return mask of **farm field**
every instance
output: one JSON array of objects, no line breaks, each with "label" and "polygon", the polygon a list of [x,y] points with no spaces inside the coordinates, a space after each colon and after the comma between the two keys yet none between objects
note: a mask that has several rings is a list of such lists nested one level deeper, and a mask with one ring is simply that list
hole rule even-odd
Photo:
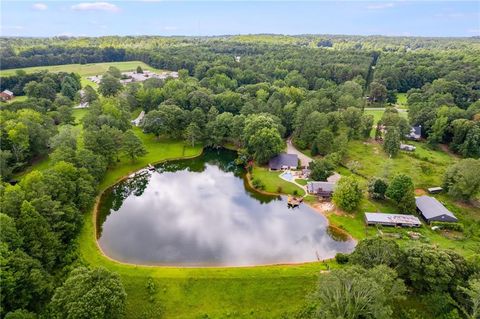
[{"label": "farm field", "polygon": [[141,66],[143,69],[155,71],[160,71],[140,61],[128,61],[126,62],[109,62],[101,63],[79,64],[56,65],[52,66],[29,67],[25,68],[9,69],[1,71],[1,76],[7,76],[14,75],[17,70],[22,70],[28,73],[36,72],[44,70],[48,70],[50,72],[69,72],[77,73],[82,77],[86,76],[90,76],[105,73],[111,65],[123,72],[136,70],[137,66]]}]

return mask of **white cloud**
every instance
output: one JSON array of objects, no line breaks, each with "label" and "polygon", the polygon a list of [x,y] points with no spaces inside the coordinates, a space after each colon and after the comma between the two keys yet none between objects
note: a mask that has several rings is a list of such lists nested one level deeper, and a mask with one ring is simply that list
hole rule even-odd
[{"label": "white cloud", "polygon": [[81,3],[74,5],[71,7],[73,10],[80,11],[102,11],[113,12],[117,12],[121,9],[120,8],[114,4],[106,2],[84,2],[86,3]]},{"label": "white cloud", "polygon": [[32,9],[36,10],[41,11],[47,10],[48,6],[46,4],[42,3],[36,3],[32,5]]},{"label": "white cloud", "polygon": [[379,3],[374,3],[367,5],[367,9],[377,10],[382,9],[390,8],[394,7],[394,3],[392,2],[377,2]]}]

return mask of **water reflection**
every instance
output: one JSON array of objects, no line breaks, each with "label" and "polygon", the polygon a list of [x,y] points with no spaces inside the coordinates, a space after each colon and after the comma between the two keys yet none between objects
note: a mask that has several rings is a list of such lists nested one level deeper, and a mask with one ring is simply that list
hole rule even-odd
[{"label": "water reflection", "polygon": [[225,265],[232,266],[311,261],[332,257],[338,252],[350,252],[355,244],[351,241],[336,241],[327,234],[327,220],[305,205],[290,211],[284,198],[259,194],[245,187],[243,170],[234,165],[235,152],[225,151],[208,151],[201,157],[193,160],[177,161],[158,166],[158,172],[135,176],[115,186],[103,196],[99,218],[99,243],[106,254],[115,259],[131,263],[193,266],[206,265]]}]

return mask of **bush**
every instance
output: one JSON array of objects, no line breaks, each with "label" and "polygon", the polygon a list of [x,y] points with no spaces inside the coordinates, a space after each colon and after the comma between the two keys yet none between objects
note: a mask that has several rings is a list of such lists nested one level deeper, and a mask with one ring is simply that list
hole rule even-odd
[{"label": "bush", "polygon": [[347,264],[349,261],[349,256],[348,254],[338,253],[335,255],[335,259],[338,264]]},{"label": "bush", "polygon": [[262,190],[266,189],[265,188],[265,186],[262,181],[256,178],[253,178],[252,180],[252,184],[254,188]]},{"label": "bush", "polygon": [[464,227],[463,224],[459,223],[440,222],[435,221],[431,223],[431,226],[437,226],[441,228],[441,229],[445,229],[450,230],[462,232],[464,231]]}]

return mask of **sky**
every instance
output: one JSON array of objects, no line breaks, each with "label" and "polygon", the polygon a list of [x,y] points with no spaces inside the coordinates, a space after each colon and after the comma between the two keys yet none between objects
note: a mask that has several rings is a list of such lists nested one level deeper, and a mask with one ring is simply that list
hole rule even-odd
[{"label": "sky", "polygon": [[159,0],[117,1],[17,1],[0,0],[0,36],[34,36],[38,37],[57,36],[152,35],[188,35],[192,36],[269,33],[282,34],[338,34],[361,35],[414,36],[480,36],[480,1],[310,1],[305,2],[277,1],[165,1]]}]

